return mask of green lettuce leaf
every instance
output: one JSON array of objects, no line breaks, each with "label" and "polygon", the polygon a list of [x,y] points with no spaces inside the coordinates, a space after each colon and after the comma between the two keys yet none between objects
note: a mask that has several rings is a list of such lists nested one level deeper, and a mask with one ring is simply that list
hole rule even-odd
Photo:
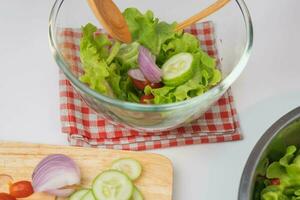
[{"label": "green lettuce leaf", "polygon": [[141,44],[149,49],[154,55],[158,55],[160,51],[162,44],[167,40],[173,37],[175,33],[174,30],[176,23],[169,24],[165,22],[159,22],[158,18],[154,18],[153,11],[148,11],[144,14],[135,8],[127,8],[123,13],[134,41],[138,41]]},{"label": "green lettuce leaf", "polygon": [[120,47],[120,49],[116,56],[116,60],[121,64],[122,71],[125,73],[131,68],[136,68],[138,67],[138,63],[137,59],[138,59],[139,48],[140,44],[137,42],[132,42],[134,43],[126,44],[122,44]]},{"label": "green lettuce leaf", "polygon": [[106,81],[106,79],[109,75],[107,63],[102,60],[95,59],[94,57],[91,57],[88,62],[90,64],[84,64],[84,75],[83,75],[78,79],[84,83],[88,84],[90,88],[91,88],[99,92],[110,96],[112,95],[110,86],[109,85]]},{"label": "green lettuce leaf", "polygon": [[177,87],[174,92],[174,95],[176,99],[176,101],[182,101],[193,97],[196,96],[203,94],[205,90],[205,86],[204,86],[200,84],[195,80],[192,79],[192,80],[187,81],[186,83]]},{"label": "green lettuce leaf", "polygon": [[[286,167],[287,174],[291,177],[295,178],[293,179],[298,179],[300,181],[300,165],[298,164],[293,163]],[[300,184],[300,182],[298,183]]]},{"label": "green lettuce leaf", "polygon": [[297,150],[298,149],[294,146],[290,146],[288,147],[287,147],[285,155],[279,160],[279,163],[283,166],[287,167],[290,164],[294,157],[294,154]]},{"label": "green lettuce leaf", "polygon": [[283,166],[278,162],[275,162],[271,163],[267,170],[266,174],[267,178],[271,179],[276,178],[280,178],[284,175],[286,174],[286,170],[284,166]]},{"label": "green lettuce leaf", "polygon": [[120,42],[116,41],[111,48],[110,54],[109,55],[107,59],[106,60],[107,64],[111,64],[111,63],[113,60],[117,55],[119,51],[121,46]]},{"label": "green lettuce leaf", "polygon": [[162,45],[162,50],[158,58],[158,62],[162,63],[174,55],[184,52],[195,53],[199,52],[200,48],[200,43],[198,39],[195,36],[188,33],[176,33],[178,34],[174,34],[174,36],[172,38]]},{"label": "green lettuce leaf", "polygon": [[172,92],[170,92],[174,90],[174,87],[166,86],[160,87],[162,88],[153,89],[149,86],[146,86],[144,90],[144,93],[147,95],[152,94],[154,96],[153,103],[156,104],[164,104],[168,103],[175,102],[175,98]]},{"label": "green lettuce leaf", "polygon": [[80,55],[81,61],[83,65],[84,74],[79,78],[81,82],[88,84],[90,88],[94,89],[100,93],[126,101],[139,102],[138,93],[133,86],[132,83],[127,75],[127,70],[122,70],[123,65],[116,61],[117,57],[121,51],[121,44],[118,42],[114,42],[114,44],[110,41],[106,35],[102,34],[94,35],[97,29],[93,24],[88,24],[82,28],[83,35],[80,42]]},{"label": "green lettuce leaf", "polygon": [[108,69],[109,73],[109,77],[108,75],[107,80],[110,85],[112,90],[116,96],[118,98],[123,100],[126,99],[122,90],[120,86],[121,78],[120,74],[117,73],[117,64],[113,63],[112,63]]},{"label": "green lettuce leaf", "polygon": [[139,102],[139,96],[138,92],[133,85],[132,82],[127,74],[128,73],[122,74],[121,71],[121,67],[120,65],[116,63],[112,63],[109,68],[109,74],[110,74],[107,80],[110,85],[113,92],[117,98],[123,100],[133,102]]},{"label": "green lettuce leaf", "polygon": [[111,89],[109,85],[105,80],[109,75],[107,63],[103,59],[108,57],[109,52],[108,47],[111,43],[106,36],[99,36],[95,37],[94,34],[98,29],[92,24],[88,24],[82,28],[83,35],[80,42],[80,58],[83,65],[84,75],[80,77],[81,81],[88,84],[91,88],[101,93],[108,95],[112,95]]}]

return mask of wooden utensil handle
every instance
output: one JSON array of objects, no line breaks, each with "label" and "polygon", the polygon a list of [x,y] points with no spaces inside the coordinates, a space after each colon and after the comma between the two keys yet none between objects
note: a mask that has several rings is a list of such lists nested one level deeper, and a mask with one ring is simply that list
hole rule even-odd
[{"label": "wooden utensil handle", "polygon": [[179,31],[193,24],[206,17],[220,9],[227,4],[230,0],[218,0],[213,4],[208,7],[197,14],[187,19],[176,26],[175,30],[178,31]]}]

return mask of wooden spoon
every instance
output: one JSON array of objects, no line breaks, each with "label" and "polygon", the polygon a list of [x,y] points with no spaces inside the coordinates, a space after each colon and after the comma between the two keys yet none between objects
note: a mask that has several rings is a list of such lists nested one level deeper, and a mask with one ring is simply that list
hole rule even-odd
[{"label": "wooden spoon", "polygon": [[88,0],[88,2],[90,6],[96,17],[103,26],[108,33],[114,38],[121,41],[121,42],[130,43],[132,39],[129,30],[128,26],[121,12],[112,0]]},{"label": "wooden spoon", "polygon": [[194,24],[200,20],[206,17],[220,9],[227,4],[230,0],[217,0],[216,2],[205,9],[201,11],[197,14],[185,20],[177,25],[175,29],[177,31],[179,31],[193,24]]}]

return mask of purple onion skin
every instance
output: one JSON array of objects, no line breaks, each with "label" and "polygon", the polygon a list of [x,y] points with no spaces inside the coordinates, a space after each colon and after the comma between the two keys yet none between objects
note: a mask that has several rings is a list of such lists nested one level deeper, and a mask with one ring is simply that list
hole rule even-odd
[{"label": "purple onion skin", "polygon": [[152,83],[158,83],[162,81],[161,76],[162,78],[162,72],[160,68],[156,65],[154,57],[148,49],[140,45],[138,59],[139,67],[146,79],[150,81]]},{"label": "purple onion skin", "polygon": [[71,189],[59,189],[61,188],[70,185],[80,184],[80,172],[79,168],[73,160],[67,156],[62,154],[52,154],[43,159],[36,167],[32,175],[32,184],[35,192],[46,192],[50,194],[53,194],[57,196],[64,197],[68,196],[75,190]]}]

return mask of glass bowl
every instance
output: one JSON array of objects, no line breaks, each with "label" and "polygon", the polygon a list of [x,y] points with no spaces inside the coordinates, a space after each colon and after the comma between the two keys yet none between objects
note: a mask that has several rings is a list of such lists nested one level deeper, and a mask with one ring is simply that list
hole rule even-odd
[{"label": "glass bowl", "polygon": [[[132,128],[137,130],[148,131],[162,131],[175,128],[198,118],[214,104],[226,91],[239,76],[245,67],[249,57],[253,41],[253,32],[251,18],[248,10],[243,0],[233,0],[221,10],[201,21],[211,21],[214,23],[216,42],[222,71],[223,79],[219,84],[200,96],[195,97],[185,101],[175,103],[159,105],[147,105],[127,102],[105,96],[98,93],[79,81],[78,76],[72,69],[72,61],[70,57],[65,55],[59,39],[59,34],[62,28],[78,28],[90,22],[102,28],[91,11],[86,1],[80,0],[56,0],[50,13],[49,26],[49,36],[51,49],[56,62],[62,71],[69,80],[83,100],[97,113],[103,115],[110,120]],[[188,0],[182,1],[166,0],[162,1],[156,0],[151,1],[133,0],[114,0],[122,12],[126,7],[136,7],[142,11],[152,10],[156,16],[162,20],[170,22],[176,21],[180,22],[203,9],[215,1],[209,0]]]}]

